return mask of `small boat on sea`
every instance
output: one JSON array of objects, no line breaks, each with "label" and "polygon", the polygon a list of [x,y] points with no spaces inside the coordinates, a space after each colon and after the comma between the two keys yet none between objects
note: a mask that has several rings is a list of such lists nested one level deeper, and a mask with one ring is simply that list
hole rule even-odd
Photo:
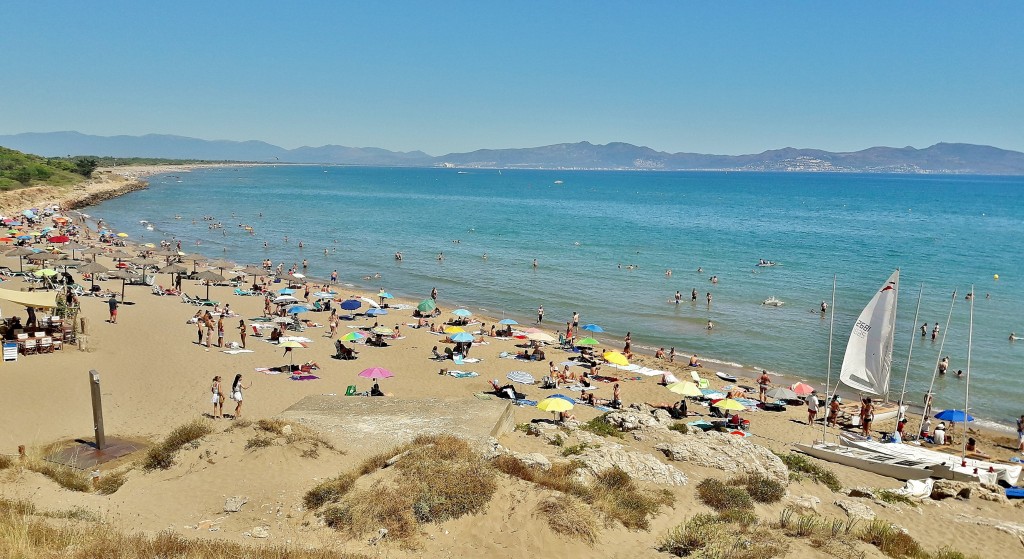
[{"label": "small boat on sea", "polygon": [[720,371],[715,373],[717,377],[724,381],[731,382],[737,382],[737,377],[728,374]]},{"label": "small boat on sea", "polygon": [[868,451],[857,448],[828,443],[816,443],[811,445],[803,444],[795,444],[794,448],[798,451],[814,457],[900,480],[925,479],[933,476],[933,472],[930,468],[935,463],[888,454]]},{"label": "small boat on sea", "polygon": [[773,295],[763,301],[762,305],[766,306],[779,307],[783,306],[785,303],[777,298]]},{"label": "small boat on sea", "polygon": [[778,265],[778,263],[777,262],[761,259],[757,265],[759,267],[772,267]]}]

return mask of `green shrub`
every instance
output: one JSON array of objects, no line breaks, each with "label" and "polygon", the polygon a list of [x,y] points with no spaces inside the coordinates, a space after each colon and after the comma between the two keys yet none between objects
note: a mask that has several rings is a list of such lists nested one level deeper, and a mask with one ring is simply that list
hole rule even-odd
[{"label": "green shrub", "polygon": [[255,449],[268,447],[273,444],[273,439],[263,436],[258,435],[251,438],[247,441],[245,446],[245,450]]},{"label": "green shrub", "polygon": [[720,538],[724,532],[720,519],[714,515],[702,514],[695,516],[671,529],[659,542],[657,547],[658,551],[670,553],[677,556],[683,557],[691,555],[702,549],[709,542]]},{"label": "green shrub", "polygon": [[167,469],[173,464],[175,455],[182,447],[195,442],[212,432],[212,428],[208,422],[200,420],[194,420],[176,428],[158,445],[151,448],[143,460],[142,464],[145,469]]},{"label": "green shrub", "polygon": [[870,522],[859,534],[860,539],[875,546],[886,555],[895,559],[927,557],[927,555],[915,539],[883,520],[877,519]]},{"label": "green shrub", "polygon": [[684,422],[676,422],[669,426],[669,430],[675,431],[684,434],[689,434],[689,426]]},{"label": "green shrub", "polygon": [[719,512],[731,509],[753,509],[753,501],[745,489],[729,485],[715,478],[706,478],[697,485],[698,498],[706,505]]},{"label": "green shrub", "polygon": [[30,461],[27,466],[30,470],[38,472],[51,479],[66,489],[81,492],[91,492],[92,488],[90,480],[83,471],[66,466],[43,461]]},{"label": "green shrub", "polygon": [[565,457],[582,454],[584,452],[588,449],[593,447],[587,443],[582,443],[563,448],[561,455]]},{"label": "green shrub", "polygon": [[742,479],[742,484],[746,489],[751,498],[756,502],[765,503],[774,503],[779,501],[785,496],[785,487],[779,482],[771,478],[761,475],[750,475]]},{"label": "green shrub", "polygon": [[907,496],[888,489],[883,489],[875,492],[875,496],[882,501],[891,504],[903,504],[916,507],[917,503]]},{"label": "green shrub", "polygon": [[101,475],[96,484],[96,488],[99,493],[105,495],[109,495],[115,493],[127,480],[127,472],[111,472]]},{"label": "green shrub", "polygon": [[833,471],[814,462],[804,455],[792,452],[787,454],[782,454],[776,453],[792,473],[805,474],[812,478],[816,482],[824,485],[834,492],[838,492],[842,490],[842,485]]},{"label": "green shrub", "polygon": [[607,413],[594,418],[581,426],[581,429],[588,431],[601,436],[610,437],[622,438],[625,436],[616,427],[607,420]]},{"label": "green shrub", "polygon": [[319,508],[328,503],[338,502],[353,486],[359,475],[352,473],[347,473],[322,482],[308,491],[303,498],[304,505],[310,510],[314,510]]}]

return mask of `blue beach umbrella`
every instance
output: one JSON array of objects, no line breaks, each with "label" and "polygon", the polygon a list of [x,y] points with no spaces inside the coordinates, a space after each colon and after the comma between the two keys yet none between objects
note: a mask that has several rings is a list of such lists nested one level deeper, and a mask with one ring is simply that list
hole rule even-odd
[{"label": "blue beach umbrella", "polygon": [[472,315],[472,312],[466,309],[460,308],[452,311],[452,314],[456,316],[463,317],[468,317]]},{"label": "blue beach umbrella", "polygon": [[384,299],[392,299],[393,295],[388,292],[380,292],[379,294],[378,292],[378,297]]},{"label": "blue beach umbrella", "polygon": [[473,335],[467,332],[462,332],[452,335],[450,339],[455,342],[472,342],[474,339]]},{"label": "blue beach umbrella", "polygon": [[500,321],[499,320],[499,324],[506,325],[516,325],[520,324],[516,321],[512,319],[504,319]]},{"label": "blue beach umbrella", "polygon": [[573,397],[561,394],[554,394],[548,397],[551,398],[558,398],[563,399],[570,402],[574,404],[576,403],[576,401]]},{"label": "blue beach umbrella", "polygon": [[[963,422],[965,418],[965,411],[954,409],[947,409],[949,410],[944,410],[934,415],[935,418],[942,421],[949,421],[955,423]],[[967,414],[967,421],[974,421],[973,417]]]},{"label": "blue beach umbrella", "polygon": [[340,305],[340,308],[344,310],[355,310],[361,307],[363,305],[360,301],[352,299],[343,301]]},{"label": "blue beach umbrella", "polygon": [[287,312],[290,314],[297,314],[310,311],[307,307],[300,305],[294,305],[296,306],[289,307]]},{"label": "blue beach umbrella", "polygon": [[372,308],[365,312],[366,316],[377,316],[384,315],[388,314],[387,310],[385,309]]},{"label": "blue beach umbrella", "polygon": [[591,332],[600,333],[604,332],[603,328],[598,325],[594,324],[586,324],[581,328]]},{"label": "blue beach umbrella", "polygon": [[277,291],[281,295],[291,295],[296,292],[295,291],[295,290],[287,288],[283,288]]}]

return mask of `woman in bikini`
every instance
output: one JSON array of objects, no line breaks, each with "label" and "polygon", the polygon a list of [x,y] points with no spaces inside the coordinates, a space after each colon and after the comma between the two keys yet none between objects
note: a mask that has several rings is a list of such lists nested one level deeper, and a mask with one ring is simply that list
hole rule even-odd
[{"label": "woman in bikini", "polygon": [[232,391],[231,395],[232,399],[236,401],[236,407],[234,413],[234,419],[238,419],[241,418],[243,397],[243,389],[246,390],[251,387],[251,381],[248,385],[242,386],[242,374],[238,373],[235,377],[232,386]]},{"label": "woman in bikini", "polygon": [[212,381],[211,390],[212,394],[211,399],[213,406],[212,418],[221,418],[223,413],[223,401],[224,397],[222,392],[221,381],[221,376],[215,376]]},{"label": "woman in bikini", "polygon": [[242,349],[246,349],[246,341],[247,331],[244,319],[240,319],[238,329],[239,329],[241,345]]}]

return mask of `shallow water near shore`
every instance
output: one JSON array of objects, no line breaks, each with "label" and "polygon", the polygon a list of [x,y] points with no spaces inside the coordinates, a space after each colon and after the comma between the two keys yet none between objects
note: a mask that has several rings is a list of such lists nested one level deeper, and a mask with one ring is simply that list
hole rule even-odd
[{"label": "shallow water near shore", "polygon": [[[818,311],[821,300],[830,300],[833,274],[838,275],[832,369],[834,383],[852,325],[863,306],[897,266],[902,272],[890,398],[899,398],[909,343],[915,344],[906,400],[920,403],[940,355],[950,355],[950,371],[966,370],[970,305],[963,295],[975,286],[971,403],[975,415],[1007,424],[1024,411],[1024,380],[1019,370],[1024,343],[1008,341],[1010,331],[1024,334],[1024,306],[1020,244],[1024,234],[1024,180],[1014,177],[750,173],[697,173],[419,169],[301,166],[215,168],[151,177],[151,187],[84,210],[141,243],[180,238],[183,250],[246,263],[309,263],[308,275],[325,278],[336,268],[342,281],[422,299],[436,286],[441,300],[477,311],[533,323],[538,305],[545,305],[545,326],[562,329],[574,310],[609,332],[595,337],[620,347],[623,333],[631,330],[635,348],[676,347],[678,353],[697,352],[703,359],[780,372],[823,384],[827,366],[829,320]],[[951,373],[935,381],[936,408],[963,407],[964,380]],[[919,335],[921,322],[940,323],[947,336],[943,346]],[[948,331],[945,322],[954,288],[958,293]],[[913,323],[919,288],[924,284],[920,319]],[[773,295],[786,303],[777,309],[760,303]],[[776,267],[756,267],[761,258],[779,263]],[[681,305],[671,302],[677,289],[684,295]]]}]

